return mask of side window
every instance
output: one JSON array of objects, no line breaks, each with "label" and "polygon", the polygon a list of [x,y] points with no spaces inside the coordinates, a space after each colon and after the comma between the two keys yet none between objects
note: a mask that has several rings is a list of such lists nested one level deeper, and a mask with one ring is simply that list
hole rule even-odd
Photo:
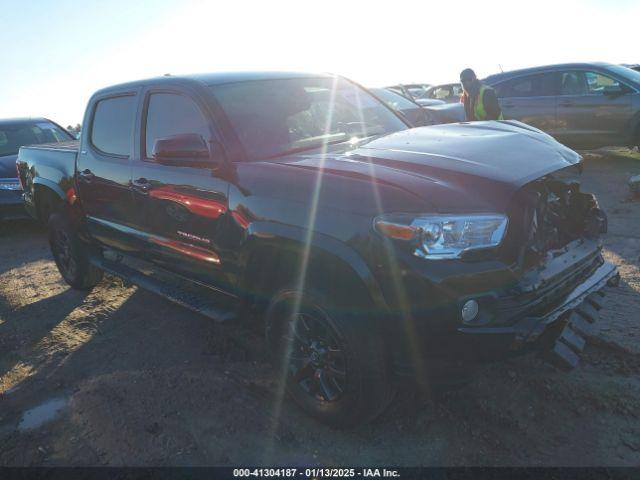
[{"label": "side window", "polygon": [[619,81],[607,76],[600,73],[592,72],[585,72],[584,76],[585,75],[587,83],[588,91],[591,94],[598,94],[603,93],[607,87],[614,87],[623,88]]},{"label": "side window", "polygon": [[147,112],[145,134],[145,154],[148,159],[152,156],[154,144],[157,139],[183,134],[200,134],[206,142],[211,138],[208,122],[196,104],[190,99],[182,95],[169,93],[155,93],[150,96]]},{"label": "side window", "polygon": [[561,95],[586,95],[588,91],[587,85],[584,72],[577,71],[562,72],[561,89]]},{"label": "side window", "polygon": [[93,146],[105,154],[127,157],[130,155],[132,133],[134,126],[134,117],[135,113],[136,97],[132,95],[109,98],[99,101],[95,108],[90,137],[90,140]]},{"label": "side window", "polygon": [[535,95],[534,86],[534,81],[533,77],[529,77],[529,78],[522,80],[516,82],[511,85],[512,96],[517,97],[527,97]]},{"label": "side window", "polygon": [[546,73],[517,78],[509,81],[504,82],[496,86],[496,93],[499,98],[518,97],[542,97],[553,96],[557,94],[555,84],[555,73]]},{"label": "side window", "polygon": [[448,98],[452,95],[451,88],[450,86],[442,86],[444,87],[439,87],[434,90],[433,94],[433,98],[440,99],[444,99]]}]

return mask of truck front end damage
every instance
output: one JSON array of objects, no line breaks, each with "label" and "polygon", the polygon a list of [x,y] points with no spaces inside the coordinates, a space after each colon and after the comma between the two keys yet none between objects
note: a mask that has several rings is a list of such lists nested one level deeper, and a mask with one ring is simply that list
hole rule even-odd
[{"label": "truck front end damage", "polygon": [[573,176],[561,171],[528,184],[517,192],[511,205],[509,215],[512,224],[498,255],[516,271],[520,272],[518,281],[490,299],[478,298],[472,299],[493,311],[493,320],[488,322],[478,318],[464,324],[458,329],[462,334],[477,335],[495,334],[509,336],[508,349],[512,351],[525,350],[533,344],[544,349],[550,361],[561,368],[574,369],[587,338],[596,333],[598,312],[602,307],[605,287],[618,284],[619,276],[616,267],[603,259],[601,235],[607,231],[607,218],[592,194],[582,192],[578,181]]},{"label": "truck front end damage", "polygon": [[[509,225],[501,245],[492,251],[469,251],[457,260],[417,261],[405,256],[407,268],[400,271],[405,299],[395,301],[393,315],[403,326],[397,335],[400,355],[395,356],[396,370],[400,375],[414,375],[420,371],[438,370],[439,360],[467,365],[536,350],[544,352],[546,357],[558,367],[569,369],[575,367],[588,337],[596,334],[598,312],[602,307],[606,287],[617,284],[619,277],[616,267],[603,259],[601,235],[607,231],[607,218],[592,194],[582,192],[572,168],[559,171],[527,184],[515,192],[507,210]],[[390,287],[398,277],[387,276],[386,282]],[[413,335],[420,339],[417,343],[407,340]],[[411,306],[403,311],[402,302]]]}]

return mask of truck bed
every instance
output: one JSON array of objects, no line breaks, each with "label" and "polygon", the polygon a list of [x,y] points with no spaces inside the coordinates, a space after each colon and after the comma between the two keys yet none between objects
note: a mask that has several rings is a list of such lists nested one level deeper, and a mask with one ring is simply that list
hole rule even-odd
[{"label": "truck bed", "polygon": [[50,150],[65,151],[78,152],[79,148],[80,140],[69,140],[71,141],[61,142],[45,143],[41,144],[26,146],[22,147],[22,149],[26,149],[33,150],[31,149],[42,150]]},{"label": "truck bed", "polygon": [[[38,210],[35,198],[37,186],[48,189],[61,199],[65,199],[67,193],[74,185],[74,176],[76,159],[79,148],[79,140],[35,145],[21,147],[18,155],[17,166],[22,185],[26,186],[23,197],[25,208],[31,216],[38,218]],[[42,222],[46,220],[40,218]]]}]

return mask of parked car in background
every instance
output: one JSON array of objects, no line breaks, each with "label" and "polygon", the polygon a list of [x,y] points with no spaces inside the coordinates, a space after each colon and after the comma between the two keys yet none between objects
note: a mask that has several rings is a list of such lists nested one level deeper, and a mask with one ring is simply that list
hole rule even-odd
[{"label": "parked car in background", "polygon": [[435,85],[427,88],[424,98],[441,100],[447,103],[453,103],[460,102],[463,92],[461,84],[457,83]]},{"label": "parked car in background", "polygon": [[414,126],[422,126],[432,124],[430,115],[425,110],[425,109],[414,101],[392,90],[384,88],[369,88],[370,91],[390,107],[400,113]]},{"label": "parked car in background", "polygon": [[416,98],[420,98],[423,96],[430,84],[425,84],[415,83],[413,84],[399,84],[387,87],[386,87],[399,93],[407,97]]},{"label": "parked car in background", "polygon": [[428,114],[431,125],[436,124],[444,124],[448,123],[465,122],[466,117],[463,103],[456,102],[458,103],[445,103],[441,105],[436,105],[425,107],[424,108]]},{"label": "parked car in background", "polygon": [[516,119],[545,131],[567,145],[583,148],[593,148],[611,145],[625,145],[632,146],[640,144],[640,73],[624,66],[605,63],[574,63],[531,68],[492,75],[482,81],[495,88],[505,119]]},{"label": "parked car in background", "polygon": [[299,73],[243,72],[149,79],[115,86],[95,92],[87,106],[81,140],[62,147],[21,147],[17,167],[26,189],[24,199],[31,213],[49,211],[49,243],[61,276],[75,289],[90,289],[100,281],[105,270],[218,321],[239,322],[247,311],[259,314],[282,386],[303,409],[329,424],[342,426],[368,421],[380,414],[394,397],[399,378],[417,376],[424,381],[452,374],[444,367],[495,360],[534,349],[545,350],[564,368],[575,367],[587,332],[603,302],[597,292],[618,279],[617,268],[602,257],[602,233],[606,232],[606,217],[592,194],[580,190],[581,156],[542,132],[516,121],[463,123],[413,128],[373,94],[342,77]]},{"label": "parked car in background", "polygon": [[427,106],[445,103],[444,101],[436,99],[432,99],[425,97],[426,92],[430,85],[428,84],[400,84],[392,86],[386,88],[402,95],[417,103],[421,106]]},{"label": "parked car in background", "polygon": [[26,216],[22,198],[22,188],[16,172],[16,160],[20,146],[48,143],[56,143],[74,139],[64,128],[47,119],[41,118],[30,118],[28,119],[10,119],[0,120],[0,220],[12,219]]}]

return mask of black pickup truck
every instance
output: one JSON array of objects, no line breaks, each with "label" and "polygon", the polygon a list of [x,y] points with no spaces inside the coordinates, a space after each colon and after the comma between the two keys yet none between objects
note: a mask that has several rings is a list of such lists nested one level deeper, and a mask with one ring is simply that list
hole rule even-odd
[{"label": "black pickup truck", "polygon": [[593,195],[580,191],[581,156],[536,129],[515,121],[461,123],[410,129],[406,122],[365,89],[341,77],[311,74],[246,72],[152,79],[110,87],[96,93],[88,103],[81,142],[21,148],[17,162],[27,210],[49,224],[51,250],[62,276],[73,288],[88,289],[99,283],[104,271],[119,276],[216,320],[233,321],[262,314],[267,342],[290,395],[305,409],[329,424],[342,425],[371,420],[389,404],[401,377],[429,379],[448,365],[467,365],[542,348],[559,366],[574,367],[602,303],[603,288],[617,282],[617,269],[602,259],[600,235],[606,231],[606,218]]}]

